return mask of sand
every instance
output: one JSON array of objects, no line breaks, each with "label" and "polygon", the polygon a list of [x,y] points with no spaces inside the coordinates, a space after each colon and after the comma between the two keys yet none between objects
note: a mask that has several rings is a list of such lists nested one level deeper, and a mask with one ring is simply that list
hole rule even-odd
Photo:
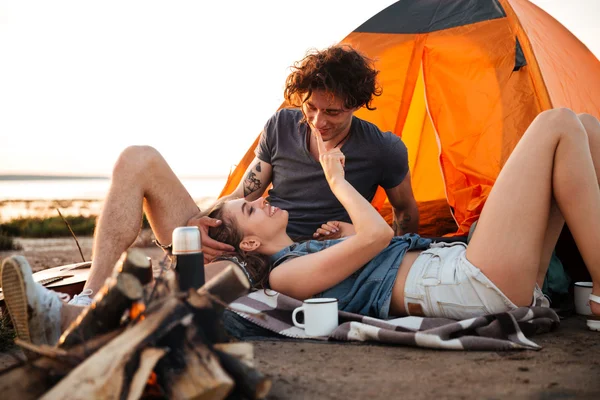
[{"label": "sand", "polygon": [[[477,398],[502,399],[600,399],[600,333],[586,330],[584,317],[575,316],[563,321],[558,331],[534,337],[534,341],[544,347],[541,351],[495,352],[468,352],[438,351],[404,347],[366,344],[315,343],[310,341],[253,341],[257,368],[272,378],[274,383],[268,399],[382,399],[399,398],[414,399]],[[26,255],[35,270],[81,261],[73,239],[19,239],[24,249],[16,253]],[[90,259],[92,238],[80,238],[85,258]],[[155,263],[163,257],[160,249],[149,248],[145,250]],[[0,369],[14,363],[14,358],[6,353],[0,355]],[[16,252],[0,252],[1,259]],[[11,353],[19,357],[21,352],[14,349]]]}]

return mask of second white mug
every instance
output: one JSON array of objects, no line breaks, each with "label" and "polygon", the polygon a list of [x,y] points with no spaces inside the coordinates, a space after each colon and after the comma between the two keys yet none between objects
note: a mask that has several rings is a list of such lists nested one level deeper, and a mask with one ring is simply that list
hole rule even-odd
[{"label": "second white mug", "polygon": [[[327,336],[338,327],[338,300],[335,298],[312,298],[304,301],[302,306],[297,308],[293,311],[292,318],[294,325],[298,327],[303,328],[308,336]],[[304,312],[304,325],[298,322],[296,318],[298,312]]]},{"label": "second white mug", "polygon": [[574,296],[575,310],[577,314],[584,315],[592,315],[591,309],[589,303],[589,296],[592,292],[593,282],[576,282],[574,285]]}]

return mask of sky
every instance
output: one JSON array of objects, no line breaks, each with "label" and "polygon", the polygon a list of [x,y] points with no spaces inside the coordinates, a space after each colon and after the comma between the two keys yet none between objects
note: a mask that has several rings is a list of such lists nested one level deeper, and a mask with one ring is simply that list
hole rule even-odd
[{"label": "sky", "polygon": [[[179,176],[226,175],[250,146],[269,117],[281,105],[283,85],[291,64],[312,48],[320,49],[336,43],[367,19],[396,0],[363,0],[159,1],[64,1],[0,0],[0,174],[30,174],[109,175],[121,150],[130,145],[143,144],[156,146]],[[600,36],[597,20],[600,15],[600,0],[534,0],[535,4],[546,10],[568,28],[600,58]]]}]

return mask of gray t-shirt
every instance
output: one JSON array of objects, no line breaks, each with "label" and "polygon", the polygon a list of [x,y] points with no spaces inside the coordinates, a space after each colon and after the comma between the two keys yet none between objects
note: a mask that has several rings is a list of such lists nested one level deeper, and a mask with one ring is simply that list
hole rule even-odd
[{"label": "gray t-shirt", "polygon": [[[320,163],[311,156],[307,144],[308,125],[299,123],[304,118],[300,109],[283,109],[275,113],[266,124],[255,152],[257,158],[273,166],[272,181],[273,187],[268,193],[268,202],[289,212],[288,233],[291,237],[310,237],[321,224],[333,220],[351,222],[347,213],[330,189]],[[370,202],[373,198],[378,186],[389,189],[401,184],[408,171],[408,159],[406,147],[399,137],[390,132],[382,132],[373,124],[353,116],[349,137],[340,149],[345,154],[345,179]]]}]

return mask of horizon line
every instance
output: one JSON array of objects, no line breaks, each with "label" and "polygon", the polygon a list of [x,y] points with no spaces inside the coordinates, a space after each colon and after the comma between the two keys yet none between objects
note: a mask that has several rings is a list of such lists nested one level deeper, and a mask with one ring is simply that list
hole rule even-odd
[{"label": "horizon line", "polygon": [[[110,179],[111,175],[80,175],[58,174],[33,174],[29,173],[27,174],[0,174],[0,181],[23,180],[58,180],[75,179],[79,180],[88,179]],[[181,175],[178,179],[227,179],[228,175]]]}]

